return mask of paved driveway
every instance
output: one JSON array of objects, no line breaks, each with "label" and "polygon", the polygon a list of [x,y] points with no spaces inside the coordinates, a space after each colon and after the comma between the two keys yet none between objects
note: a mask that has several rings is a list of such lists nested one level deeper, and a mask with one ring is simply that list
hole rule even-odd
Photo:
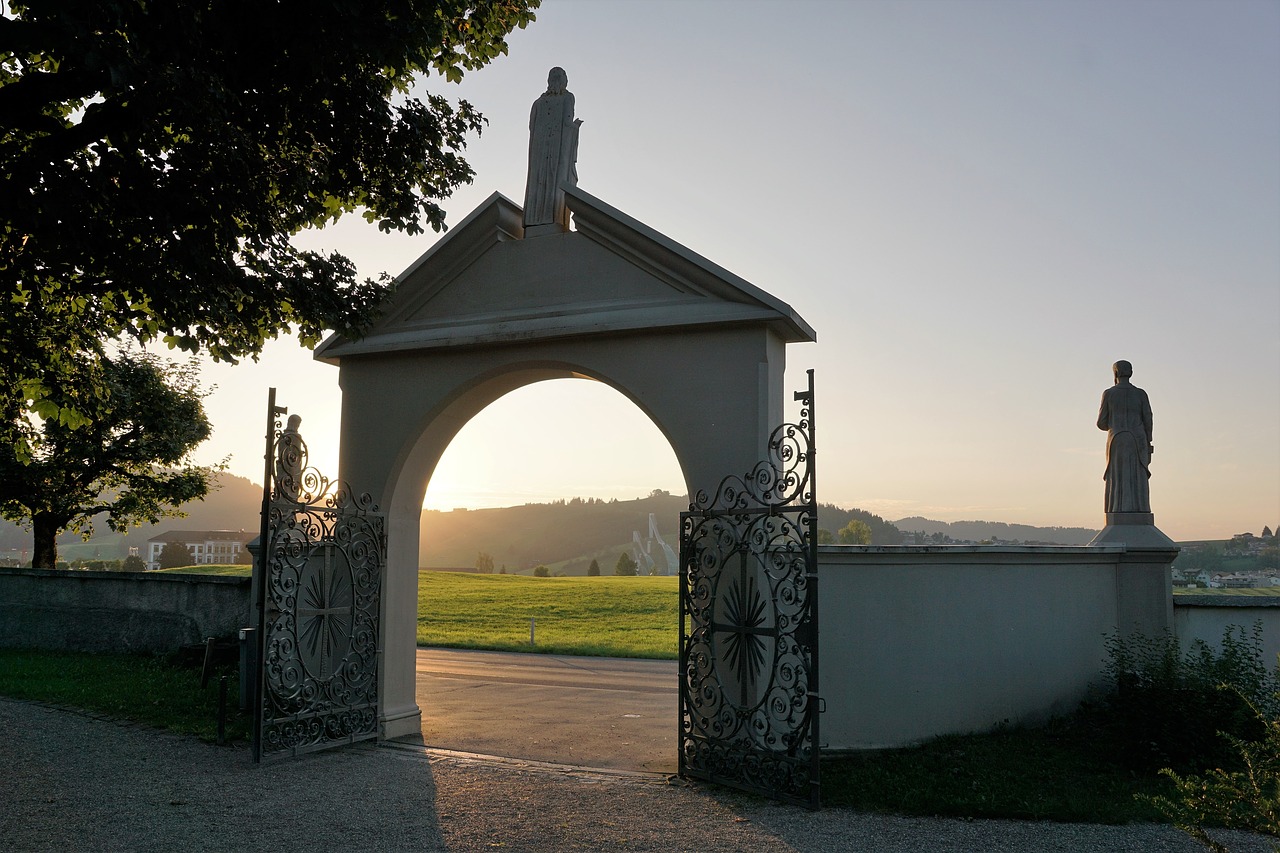
[{"label": "paved driveway", "polygon": [[417,702],[423,713],[422,729],[425,745],[433,748],[595,768],[672,773],[676,772],[677,698],[677,663],[662,661],[436,649],[418,649]]}]

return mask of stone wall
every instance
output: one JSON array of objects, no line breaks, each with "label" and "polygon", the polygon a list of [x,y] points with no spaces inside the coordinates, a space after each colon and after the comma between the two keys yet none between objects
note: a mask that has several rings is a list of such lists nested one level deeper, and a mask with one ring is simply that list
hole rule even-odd
[{"label": "stone wall", "polygon": [[238,629],[250,624],[250,578],[139,572],[97,572],[0,568],[0,646],[100,652],[169,652],[185,644],[204,642],[206,637],[234,635]]},{"label": "stone wall", "polygon": [[1033,723],[1074,709],[1100,679],[1106,661],[1105,638],[1119,629],[1156,636],[1173,627],[1169,566],[1177,550],[1138,551],[1118,546],[1072,547],[954,546],[923,547],[825,546],[819,548],[820,691],[827,705],[820,722],[822,743],[833,750],[902,746],[945,734],[988,730],[1003,723]]},{"label": "stone wall", "polygon": [[1280,596],[1178,594],[1174,598],[1174,630],[1184,646],[1194,639],[1201,639],[1214,649],[1219,649],[1224,631],[1230,626],[1242,628],[1246,637],[1251,637],[1255,623],[1261,622],[1263,661],[1269,667],[1274,667],[1280,654]]}]

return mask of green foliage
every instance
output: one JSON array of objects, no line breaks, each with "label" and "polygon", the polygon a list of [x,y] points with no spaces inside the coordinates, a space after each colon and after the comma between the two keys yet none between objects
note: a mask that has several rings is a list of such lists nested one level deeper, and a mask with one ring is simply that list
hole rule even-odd
[{"label": "green foliage", "polygon": [[1262,627],[1259,621],[1249,633],[1239,626],[1228,626],[1217,651],[1198,639],[1184,651],[1171,634],[1156,638],[1111,636],[1106,640],[1109,659],[1106,670],[1114,690],[1108,700],[1110,735],[1118,753],[1133,767],[1144,769],[1170,768],[1176,772],[1197,772],[1207,768],[1235,769],[1240,758],[1220,732],[1252,743],[1267,734],[1264,720],[1276,719],[1279,708],[1276,692],[1280,687],[1280,672],[1265,667],[1262,656]]},{"label": "green foliage", "polygon": [[615,566],[614,572],[615,576],[626,576],[633,577],[638,575],[638,566],[636,562],[628,553],[624,552],[619,557]]},{"label": "green foliage", "polygon": [[533,573],[533,577],[543,577],[541,578],[549,577],[550,572],[547,566],[543,565],[539,565],[534,568]]},{"label": "green foliage", "polygon": [[863,545],[870,544],[872,539],[872,530],[864,521],[854,519],[839,531],[840,544],[854,544]]},{"label": "green foliage", "polygon": [[492,574],[494,571],[494,561],[492,556],[485,552],[480,552],[477,556],[475,566],[478,572],[482,574]]},{"label": "green foliage", "polygon": [[1239,770],[1210,769],[1202,776],[1183,776],[1170,769],[1161,770],[1172,782],[1176,790],[1174,796],[1157,796],[1148,798],[1172,823],[1216,853],[1227,853],[1227,848],[1210,837],[1206,826],[1217,826],[1263,833],[1280,839],[1280,721],[1267,719],[1257,710],[1257,717],[1265,727],[1265,736],[1255,743],[1227,735],[1223,736],[1237,757]]},{"label": "green foliage", "polygon": [[[51,400],[77,406],[88,415],[88,420],[73,427],[51,417],[29,433],[26,458],[15,443],[0,443],[0,515],[15,521],[29,521],[33,529],[35,566],[52,568],[57,562],[56,534],[65,529],[79,532],[87,539],[93,533],[93,516],[105,512],[108,528],[119,533],[136,524],[181,514],[175,507],[207,495],[215,468],[190,464],[190,454],[210,433],[194,361],[181,365],[149,354],[127,351],[99,356],[81,354],[74,359],[82,375],[51,392]],[[17,413],[17,420],[27,422],[25,415]]]},{"label": "green foliage", "polygon": [[24,407],[67,428],[83,425],[82,399],[54,398],[57,384],[75,375],[74,352],[100,352],[99,341],[126,336],[231,360],[259,353],[265,341],[291,329],[310,346],[328,329],[355,336],[368,326],[390,283],[358,279],[348,258],[297,249],[289,238],[303,228],[322,227],[355,210],[382,229],[413,233],[445,227],[441,201],[474,175],[460,153],[485,120],[469,103],[410,89],[426,74],[453,83],[507,51],[506,35],[533,20],[537,0],[455,0],[387,5],[315,0],[254,5],[251,26],[241,5],[199,0],[161,2],[62,0],[57,3],[13,2],[0,20],[0,262],[6,284],[0,299],[0,423],[23,448],[26,435],[14,415]]},{"label": "green foliage", "polygon": [[835,538],[831,531],[824,528],[819,528],[818,533],[818,544],[822,545],[835,544]]},{"label": "green foliage", "polygon": [[146,570],[146,563],[138,555],[130,554],[124,558],[121,564],[121,570],[131,572],[140,572]]},{"label": "green foliage", "polygon": [[163,569],[170,569],[191,566],[193,558],[192,554],[186,546],[175,542],[166,542],[157,558],[158,568]]},{"label": "green foliage", "polygon": [[593,558],[591,561],[586,574],[591,577],[597,577],[601,575],[600,566],[598,560]]}]

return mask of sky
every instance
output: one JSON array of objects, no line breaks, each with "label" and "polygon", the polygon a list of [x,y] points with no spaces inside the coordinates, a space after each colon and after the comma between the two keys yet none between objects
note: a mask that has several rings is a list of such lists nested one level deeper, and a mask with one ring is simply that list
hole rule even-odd
[{"label": "sky", "polygon": [[[422,90],[468,99],[488,117],[488,128],[466,151],[477,178],[446,202],[450,222],[457,223],[494,191],[523,199],[530,104],[544,91],[549,67],[564,67],[582,125],[577,169],[581,188],[787,302],[816,329],[818,341],[788,347],[787,386],[799,389],[815,368],[820,440],[820,500],[883,515],[1101,528],[1105,434],[1094,425],[1114,360],[1129,359],[1155,410],[1151,498],[1157,525],[1175,539],[1223,538],[1280,524],[1280,4],[1274,0],[1003,2],[721,2],[717,0],[547,0],[533,25],[510,36],[510,54],[455,85],[424,79]],[[586,380],[558,380],[518,389],[483,411],[460,432],[427,486],[428,508],[501,506],[575,496],[632,499],[658,489],[686,491],[674,454],[655,426],[616,390]],[[198,453],[204,462],[230,457],[230,472],[261,482],[264,411],[269,386],[302,422],[314,462],[335,470],[339,437],[339,373],[287,338],[269,345],[259,362],[205,367],[214,437]],[[299,235],[300,245],[345,253],[365,276],[401,272],[439,237],[387,235],[351,215],[332,227]]]}]

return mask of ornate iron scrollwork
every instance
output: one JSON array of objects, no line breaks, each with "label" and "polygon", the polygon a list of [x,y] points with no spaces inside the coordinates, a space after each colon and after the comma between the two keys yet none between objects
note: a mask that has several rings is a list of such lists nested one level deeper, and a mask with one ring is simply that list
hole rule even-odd
[{"label": "ornate iron scrollwork", "polygon": [[376,737],[378,718],[379,619],[382,575],[386,546],[385,519],[367,494],[353,500],[348,490],[308,465],[306,444],[297,433],[296,415],[282,431],[272,393],[266,483],[264,490],[264,532],[255,571],[261,673],[254,746],[255,760],[283,757]]},{"label": "ornate iron scrollwork", "polygon": [[726,477],[712,496],[700,491],[681,518],[680,773],[816,808],[819,804],[817,624],[817,516],[813,437],[813,371],[809,371],[809,389],[794,396],[803,403],[800,422],[777,427],[769,441],[769,457],[746,475]]}]

